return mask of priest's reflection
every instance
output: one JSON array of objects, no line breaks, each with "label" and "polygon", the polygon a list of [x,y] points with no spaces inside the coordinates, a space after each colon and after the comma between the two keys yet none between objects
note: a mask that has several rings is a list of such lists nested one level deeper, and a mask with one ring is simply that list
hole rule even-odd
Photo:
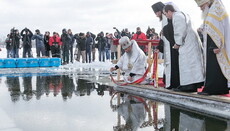
[{"label": "priest's reflection", "polygon": [[[113,127],[113,131],[125,131],[129,130],[130,131],[135,131],[139,129],[137,128],[153,128],[156,130],[163,130],[163,128],[164,118],[158,118],[158,107],[159,103],[154,101],[148,100],[144,98],[139,97],[123,93],[114,92],[112,96],[110,102],[110,103],[112,110],[117,112],[117,125]],[[121,116],[123,118],[126,124],[122,124]],[[162,107],[162,106],[163,105],[159,106]]]}]

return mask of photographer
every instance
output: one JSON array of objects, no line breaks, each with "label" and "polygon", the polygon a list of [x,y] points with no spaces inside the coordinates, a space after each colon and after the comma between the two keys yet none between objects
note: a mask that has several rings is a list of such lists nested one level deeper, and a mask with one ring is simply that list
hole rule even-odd
[{"label": "photographer", "polygon": [[98,41],[98,47],[99,57],[99,61],[101,61],[105,62],[105,52],[106,40],[104,36],[104,34],[105,33],[101,32],[97,35],[96,41]]},{"label": "photographer", "polygon": [[126,36],[127,36],[130,40],[132,36],[128,30],[128,28],[126,28],[122,30],[121,37]]},{"label": "photographer", "polygon": [[32,37],[32,40],[35,40],[36,45],[36,49],[37,57],[38,59],[40,57],[40,53],[43,55],[41,56],[45,56],[45,49],[43,35],[39,32],[41,31],[37,29],[36,28],[35,33]]},{"label": "photographer", "polygon": [[18,53],[20,42],[20,38],[21,38],[18,30],[13,28],[14,29],[11,29],[10,37],[12,44],[12,58],[18,58],[19,57]]},{"label": "photographer", "polygon": [[[28,29],[26,28],[22,30],[21,33],[22,39],[23,45],[22,43],[23,49],[23,58],[26,58],[26,54],[28,53],[28,57],[32,57],[32,51],[31,50],[32,46],[31,39],[33,35],[33,33]],[[19,44],[18,45],[19,47]]]},{"label": "photographer", "polygon": [[60,58],[60,47],[62,44],[60,40],[60,38],[55,31],[54,33],[53,31],[53,35],[54,36],[50,37],[49,42],[49,44],[51,48],[52,57],[56,57]]},{"label": "photographer", "polygon": [[86,41],[85,34],[83,33],[79,33],[79,37],[76,39],[77,43],[77,50],[78,48],[77,52],[77,56],[76,60],[80,62],[80,57],[82,54],[82,63],[85,63],[86,57],[86,43],[85,45]]}]

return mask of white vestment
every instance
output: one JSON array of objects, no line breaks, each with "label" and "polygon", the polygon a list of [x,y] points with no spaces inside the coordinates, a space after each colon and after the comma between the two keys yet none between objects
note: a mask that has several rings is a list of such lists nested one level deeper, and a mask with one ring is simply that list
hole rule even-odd
[{"label": "white vestment", "polygon": [[[143,51],[140,49],[135,40],[131,40],[132,44],[132,48],[130,54],[131,52],[130,56],[129,54],[125,52],[121,57],[118,62],[117,65],[121,70],[125,72],[124,80],[127,82],[132,82],[142,77],[144,74],[147,68],[147,58]],[[127,77],[128,77],[130,73],[136,74],[136,75],[132,77],[132,81],[127,81]]]},{"label": "white vestment", "polygon": [[[171,74],[171,56],[170,47],[171,49],[169,41],[162,35],[161,39],[164,41],[164,53],[163,51],[164,55],[164,66],[165,82],[165,86],[166,88],[170,86]],[[162,14],[162,28],[168,24],[168,22],[166,16]]]},{"label": "white vestment", "polygon": [[203,58],[201,48],[201,42],[197,33],[192,27],[192,25],[189,16],[181,12],[174,12],[173,15],[172,19],[174,32],[174,37],[176,44],[180,45],[179,52],[179,65],[180,81],[180,86],[192,84],[199,83],[204,81],[204,73]]},{"label": "white vestment", "polygon": [[207,34],[210,36],[216,45],[221,51],[216,56],[220,67],[222,72],[228,81],[230,81],[230,27],[229,18],[227,13],[221,1],[219,0],[215,0],[210,8],[207,16],[204,21],[204,43],[205,55],[207,50],[206,44],[207,46]]}]

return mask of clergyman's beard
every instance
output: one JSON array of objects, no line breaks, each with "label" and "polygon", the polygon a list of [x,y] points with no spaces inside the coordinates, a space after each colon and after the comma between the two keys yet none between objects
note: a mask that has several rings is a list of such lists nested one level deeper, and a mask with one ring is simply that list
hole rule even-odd
[{"label": "clergyman's beard", "polygon": [[127,56],[130,58],[132,55],[132,50],[128,51],[130,52],[126,52]]},{"label": "clergyman's beard", "polygon": [[209,11],[209,7],[207,5],[204,10],[202,12],[202,19],[204,20],[207,16]]},{"label": "clergyman's beard", "polygon": [[163,17],[162,13],[159,17],[159,20],[162,21]]}]

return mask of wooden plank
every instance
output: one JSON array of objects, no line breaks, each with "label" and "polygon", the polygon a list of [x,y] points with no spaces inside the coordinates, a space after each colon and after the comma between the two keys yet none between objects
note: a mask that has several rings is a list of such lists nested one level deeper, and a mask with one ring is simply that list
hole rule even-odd
[{"label": "wooden plank", "polygon": [[[160,88],[156,88],[152,86],[154,85],[127,85],[127,86],[131,86],[141,88],[144,90],[152,90],[161,92],[165,92],[166,93],[178,95],[192,97],[202,99],[215,101],[220,102],[222,102],[230,104],[230,98],[225,96],[217,95],[211,95],[207,96],[203,95],[199,95],[195,92],[191,93],[183,92],[178,92],[171,90],[166,89],[161,87]],[[121,86],[125,88],[126,86]]]}]

